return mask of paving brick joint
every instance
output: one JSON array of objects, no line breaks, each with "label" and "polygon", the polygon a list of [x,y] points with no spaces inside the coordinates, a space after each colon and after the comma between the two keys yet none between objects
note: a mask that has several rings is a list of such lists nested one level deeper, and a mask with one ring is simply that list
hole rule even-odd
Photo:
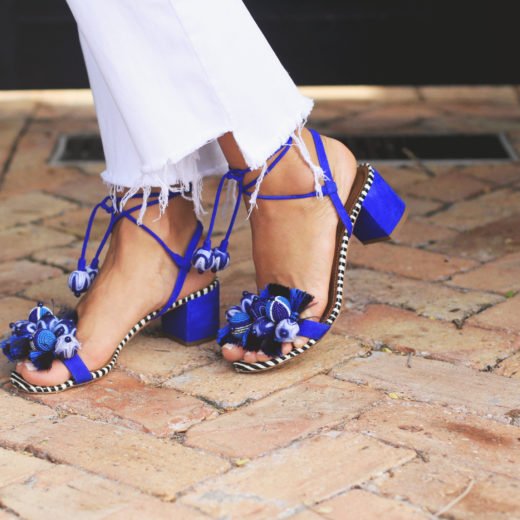
[{"label": "paving brick joint", "polygon": [[[99,383],[56,395],[32,397],[15,392],[8,383],[10,366],[0,359],[0,518],[42,518],[275,519],[520,519],[520,162],[448,164],[416,161],[401,165],[374,163],[409,204],[410,217],[395,242],[365,247],[353,241],[344,310],[334,330],[318,347],[285,367],[253,377],[238,375],[221,359],[214,344],[186,348],[152,331],[137,338],[123,351],[118,368]],[[67,306],[75,303],[66,286],[66,274],[74,268],[89,207],[105,194],[97,175],[103,164],[54,165],[49,163],[57,138],[64,133],[98,132],[91,96],[87,91],[0,93],[0,332],[40,299]],[[474,87],[343,87],[305,89],[318,100],[310,123],[324,133],[382,134],[505,133],[516,154],[520,154],[520,86]],[[244,288],[255,288],[247,224],[242,218],[232,242],[233,266],[222,275],[222,308],[234,302]],[[209,179],[205,194],[210,201],[218,179]],[[99,229],[93,228],[93,240],[99,239]]]}]

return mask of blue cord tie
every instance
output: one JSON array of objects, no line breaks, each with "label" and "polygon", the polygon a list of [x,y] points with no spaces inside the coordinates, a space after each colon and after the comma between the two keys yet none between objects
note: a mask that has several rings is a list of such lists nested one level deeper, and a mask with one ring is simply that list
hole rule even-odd
[{"label": "blue cord tie", "polygon": [[[252,172],[250,168],[246,169],[230,169],[221,179],[218,186],[214,205],[206,239],[201,247],[195,250],[191,263],[197,269],[200,274],[210,270],[215,273],[223,270],[229,266],[230,262],[230,255],[228,251],[229,241],[239,210],[241,198],[244,194],[250,196],[251,194],[248,190],[255,185],[257,178],[246,185],[244,183],[244,178],[247,173]],[[212,236],[219,207],[221,194],[223,190],[224,184],[228,180],[237,182],[238,191],[231,219],[226,234],[218,247],[212,247]],[[288,141],[277,150],[271,157],[282,151],[267,169],[265,175],[271,172],[288,151],[292,143],[292,136]]]},{"label": "blue cord tie", "polygon": [[[77,269],[70,274],[68,280],[68,286],[77,298],[82,294],[88,291],[95,279],[99,271],[99,257],[116,223],[124,217],[134,220],[130,213],[141,209],[142,203],[126,211],[118,212],[117,207],[114,207],[114,201],[111,196],[107,196],[99,203],[94,207],[89,218],[82,247],[81,255],[78,261]],[[111,216],[107,228],[99,246],[90,264],[87,264],[86,256],[92,228],[99,209],[102,209]],[[148,206],[152,206],[159,203],[158,199],[148,202]],[[169,193],[169,199],[174,198],[179,193]],[[155,197],[159,197],[159,193],[153,192],[148,196]],[[131,198],[142,198],[143,194],[136,194]],[[121,198],[115,198],[116,204],[120,202]]]}]

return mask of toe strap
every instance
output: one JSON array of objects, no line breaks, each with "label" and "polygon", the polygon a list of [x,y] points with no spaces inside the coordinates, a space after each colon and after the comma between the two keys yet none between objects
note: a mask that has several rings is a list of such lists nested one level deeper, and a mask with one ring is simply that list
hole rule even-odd
[{"label": "toe strap", "polygon": [[62,361],[67,368],[70,372],[76,384],[80,384],[85,383],[93,379],[93,377],[90,371],[85,364],[79,355],[75,354],[74,356],[69,359],[62,359]]},{"label": "toe strap", "polygon": [[307,320],[300,320],[298,323],[300,328],[298,335],[300,336],[309,338],[314,340],[318,340],[322,338],[330,329],[330,325],[325,323]]}]

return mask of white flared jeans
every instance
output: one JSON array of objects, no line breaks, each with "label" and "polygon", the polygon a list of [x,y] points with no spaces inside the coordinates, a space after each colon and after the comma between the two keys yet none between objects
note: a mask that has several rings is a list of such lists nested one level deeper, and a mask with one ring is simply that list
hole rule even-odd
[{"label": "white flared jeans", "polygon": [[78,24],[81,42],[95,103],[106,160],[106,169],[101,176],[114,192],[124,190],[129,196],[142,189],[146,197],[152,187],[160,188],[162,207],[166,205],[169,191],[186,190],[191,187],[196,211],[201,212],[201,189],[203,176],[226,173],[228,166],[216,139],[231,131],[246,162],[253,169],[265,167],[267,159],[303,125],[312,108],[312,100],[302,96],[264,37],[241,0],[67,0]]}]

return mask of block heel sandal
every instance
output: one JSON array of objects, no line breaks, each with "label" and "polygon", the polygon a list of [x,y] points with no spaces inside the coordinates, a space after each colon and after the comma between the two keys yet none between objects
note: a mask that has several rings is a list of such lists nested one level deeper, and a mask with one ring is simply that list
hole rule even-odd
[{"label": "block heel sandal", "polygon": [[[312,302],[312,296],[296,288],[290,288],[271,283],[258,295],[245,292],[239,305],[230,308],[226,313],[227,324],[219,331],[217,340],[220,345],[231,343],[242,347],[248,351],[261,351],[272,358],[267,361],[249,363],[238,361],[232,363],[237,372],[250,374],[275,368],[306,352],[320,341],[330,329],[339,315],[342,308],[347,254],[350,236],[354,233],[362,243],[367,244],[390,239],[405,216],[405,204],[372,166],[365,164],[359,166],[350,194],[345,205],[341,202],[327,158],[322,139],[316,131],[311,130],[319,162],[326,176],[322,189],[323,195],[329,197],[337,212],[339,219],[336,237],[336,251],[334,259],[328,306],[320,321],[301,319],[300,314]],[[201,269],[220,267],[220,263],[229,264],[227,245],[236,214],[241,195],[251,196],[257,179],[245,184],[243,176],[251,170],[231,170],[225,177],[236,180],[239,194],[228,232],[219,248],[211,249],[210,233],[203,247],[196,251],[192,262]],[[275,201],[316,197],[316,192],[286,196],[266,195],[258,194],[258,199]],[[293,348],[287,355],[283,355],[281,349],[283,343],[292,341],[298,336],[309,338],[305,345]],[[270,173],[287,152],[291,144],[291,138],[278,152],[265,174]],[[214,208],[213,222],[218,204],[218,199]]]},{"label": "block heel sandal", "polygon": [[[163,330],[168,335],[184,344],[197,344],[216,337],[219,325],[219,282],[215,279],[211,284],[183,298],[178,299],[186,277],[191,268],[191,259],[202,235],[203,229],[199,221],[183,256],[173,252],[158,235],[145,225],[139,225],[134,215],[141,209],[142,203],[123,211],[117,211],[118,199],[115,206],[109,196],[95,206],[89,219],[77,270],[71,273],[68,280],[70,289],[78,296],[87,291],[97,275],[100,255],[117,222],[124,218],[131,221],[154,238],[179,268],[179,273],[167,303],[162,307],[145,316],[134,325],[116,347],[109,362],[97,370],[90,371],[80,357],[80,345],[76,337],[77,316],[75,312],[55,315],[49,308],[40,303],[30,311],[28,319],[11,323],[11,336],[1,343],[2,350],[10,361],[30,360],[37,370],[47,370],[55,359],[61,360],[70,372],[71,378],[59,385],[47,386],[32,385],[14,370],[11,375],[11,383],[20,390],[31,393],[55,393],[92,382],[106,376],[115,366],[121,350],[133,337],[153,320],[161,317]],[[110,216],[108,227],[91,263],[87,265],[86,254],[92,226],[99,208],[105,210]],[[159,204],[158,193],[151,193],[148,206]],[[180,194],[171,192],[170,199]],[[142,194],[133,196],[140,199]]]}]

